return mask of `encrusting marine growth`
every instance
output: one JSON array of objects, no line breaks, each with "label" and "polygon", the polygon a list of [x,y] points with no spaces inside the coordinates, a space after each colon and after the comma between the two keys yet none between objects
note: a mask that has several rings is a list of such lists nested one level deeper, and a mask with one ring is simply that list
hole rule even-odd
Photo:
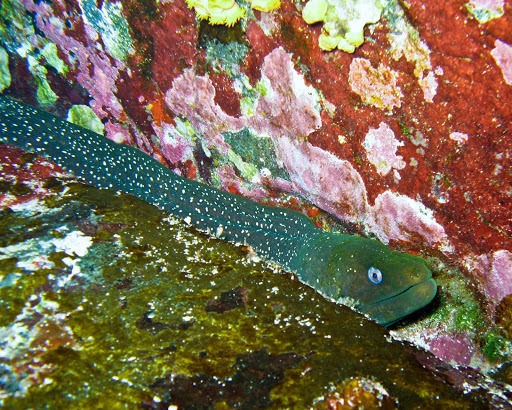
[{"label": "encrusting marine growth", "polygon": [[229,27],[232,26],[245,15],[245,9],[241,8],[234,0],[187,0],[187,5],[191,8],[193,7],[198,18],[202,20],[208,19],[210,23],[215,25],[220,24],[225,25]]},{"label": "encrusting marine growth", "polygon": [[348,303],[380,324],[388,325],[428,304],[436,294],[437,286],[423,259],[413,255],[394,251],[376,240],[322,231],[301,213],[287,209],[262,205],[248,199],[182,178],[155,160],[135,148],[113,142],[97,134],[42,111],[0,96],[0,142],[17,146],[47,157],[90,184],[100,188],[119,190],[133,195],[168,212],[184,221],[227,241],[249,245],[262,256],[295,273],[300,280],[328,298],[341,303]]},{"label": "encrusting marine growth", "polygon": [[[245,8],[241,7],[233,0],[186,0],[188,6],[194,9],[198,18],[202,20],[208,20],[210,24],[217,25],[225,25],[230,27],[236,24],[239,20],[245,16],[246,12]],[[280,6],[280,0],[252,0],[251,3],[252,8],[256,10],[267,12],[278,9]]]},{"label": "encrusting marine growth", "polygon": [[328,51],[337,48],[346,52],[351,53],[364,42],[364,28],[366,24],[375,23],[380,19],[383,6],[381,0],[309,0],[303,10],[302,15],[306,23],[311,24],[319,22],[324,22],[322,33],[319,38],[319,45],[321,49]]}]

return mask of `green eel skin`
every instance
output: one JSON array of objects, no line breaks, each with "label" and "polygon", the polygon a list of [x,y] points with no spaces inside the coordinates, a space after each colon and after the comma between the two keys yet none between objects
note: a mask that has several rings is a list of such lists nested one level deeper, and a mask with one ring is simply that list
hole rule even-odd
[{"label": "green eel skin", "polygon": [[381,324],[388,325],[427,305],[435,296],[438,287],[422,258],[394,251],[377,241],[356,236],[325,232],[315,227],[313,223],[301,213],[287,209],[268,206],[180,177],[144,153],[134,148],[113,142],[99,135],[35,108],[0,96],[0,143],[10,144],[45,156],[90,184],[99,188],[119,190],[144,200],[197,227],[227,241],[243,243],[252,247],[258,254],[296,274],[300,280],[328,298],[340,303],[351,302],[356,309]]}]

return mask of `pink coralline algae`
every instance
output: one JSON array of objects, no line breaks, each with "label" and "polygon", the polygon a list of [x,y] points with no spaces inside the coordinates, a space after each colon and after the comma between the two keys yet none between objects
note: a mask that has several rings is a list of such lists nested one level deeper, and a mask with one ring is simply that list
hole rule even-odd
[{"label": "pink coralline algae", "polygon": [[368,211],[367,196],[363,180],[359,174],[348,161],[340,159],[325,151],[306,142],[295,141],[287,137],[282,137],[275,140],[276,150],[298,191],[302,193],[318,206],[346,220],[355,221],[361,220]]},{"label": "pink coralline algae", "polygon": [[380,175],[385,176],[394,168],[396,170],[402,169],[406,166],[402,156],[396,155],[396,152],[399,146],[403,146],[404,144],[396,139],[394,132],[390,129],[388,125],[382,122],[377,129],[371,128],[367,134],[363,143],[364,148],[366,149],[368,160],[376,167],[377,171]]},{"label": "pink coralline algae", "polygon": [[160,142],[162,154],[174,165],[180,161],[185,161],[192,158],[192,150],[190,142],[185,139],[182,135],[177,132],[175,128],[169,124],[164,123],[159,133],[160,135],[161,133]]},{"label": "pink coralline algae", "polygon": [[[24,6],[29,11],[34,12],[38,29],[44,33],[47,39],[57,44],[67,63],[76,70],[76,80],[88,91],[92,98],[89,105],[100,119],[110,117],[119,122],[125,122],[133,129],[137,128],[133,120],[126,117],[123,107],[116,94],[117,90],[117,82],[122,81],[119,74],[126,68],[123,62],[104,51],[102,47],[98,47],[99,33],[87,23],[83,22],[83,39],[78,40],[70,34],[71,31],[64,24],[63,20],[66,16],[70,24],[76,26],[74,30],[79,30],[80,24],[66,11],[62,11],[62,15],[57,17],[52,7],[43,2],[37,3],[31,0],[24,0]],[[107,137],[117,142],[130,142],[134,139],[126,129],[116,122],[109,121],[105,127]],[[134,136],[138,146],[147,151],[152,152],[151,148],[140,132],[135,132]]]},{"label": "pink coralline algae", "polygon": [[165,100],[169,108],[177,115],[187,118],[196,131],[211,144],[217,148],[222,152],[226,153],[230,149],[229,145],[224,142],[221,132],[229,131],[234,132],[243,128],[244,124],[244,120],[230,116],[223,111],[215,102],[215,90],[208,76],[200,76],[196,75],[193,69],[187,69],[182,75],[173,81],[171,89],[166,93]]},{"label": "pink coralline algae", "polygon": [[353,91],[359,95],[363,102],[381,109],[392,110],[395,106],[400,108],[403,95],[400,88],[397,84],[397,73],[381,63],[377,69],[373,68],[369,60],[362,58],[354,58],[350,64],[349,83]]},{"label": "pink coralline algae", "polygon": [[370,230],[374,232],[382,241],[397,240],[417,242],[425,242],[431,245],[437,244],[445,250],[450,251],[450,246],[443,226],[438,223],[433,212],[421,203],[405,195],[396,194],[388,190],[378,195],[372,208],[372,213],[368,216],[366,221]]},{"label": "pink coralline algae", "polygon": [[290,54],[285,52],[282,48],[277,48],[265,57],[262,69],[262,74],[267,92],[257,100],[254,117],[248,121],[260,134],[266,134],[272,137],[281,165],[286,168],[297,190],[301,192],[319,206],[337,215],[350,220],[359,220],[367,211],[367,201],[365,188],[361,177],[348,161],[342,160],[331,154],[302,140],[322,125],[316,92],[312,87],[306,86],[303,77],[294,69]]},{"label": "pink coralline algae", "polygon": [[130,141],[130,136],[129,131],[125,128],[119,123],[114,123],[109,121],[105,126],[105,132],[108,138],[115,142],[120,143],[124,141]]},{"label": "pink coralline algae", "polygon": [[476,278],[479,285],[488,299],[490,306],[493,307],[498,304],[505,296],[512,294],[512,253],[506,250],[499,250],[492,253],[482,255],[475,257],[466,257],[466,264]]},{"label": "pink coralline algae", "polygon": [[512,46],[509,45],[498,39],[495,43],[495,48],[491,52],[492,55],[496,61],[496,62],[503,72],[503,76],[507,84],[512,85]]},{"label": "pink coralline algae", "polygon": [[433,330],[427,330],[422,343],[421,344],[429,351],[444,361],[453,365],[466,366],[470,366],[474,368],[478,368],[486,362],[485,358],[472,341],[472,337],[466,332],[455,334],[440,332]]},{"label": "pink coralline algae", "polygon": [[321,207],[349,220],[358,220],[367,212],[367,199],[363,181],[351,164],[321,149],[301,140],[321,126],[321,120],[317,97],[313,88],[306,86],[303,78],[294,68],[291,55],[278,47],[265,57],[262,68],[262,76],[266,93],[260,96],[255,106],[255,114],[248,123],[261,134],[270,135],[273,139],[277,154],[282,166],[286,168],[297,190]]},{"label": "pink coralline algae", "polygon": [[265,92],[258,100],[255,105],[255,114],[250,123],[258,132],[276,137],[286,135],[296,138],[306,137],[321,126],[320,110],[317,92],[312,86],[306,86],[303,77],[296,72],[290,54],[285,52],[280,46],[265,57],[262,68],[262,79]]},{"label": "pink coralline algae", "polygon": [[282,137],[275,140],[276,149],[297,190],[301,192],[315,204],[343,219],[353,222],[365,222],[369,229],[385,242],[393,240],[415,241],[419,239],[431,244],[440,243],[447,245],[446,235],[443,228],[436,220],[433,212],[420,203],[406,196],[386,191],[377,197],[373,206],[369,205],[367,197],[367,189],[360,175],[353,167],[349,161],[340,159],[330,153],[308,143],[295,141],[286,137]]}]

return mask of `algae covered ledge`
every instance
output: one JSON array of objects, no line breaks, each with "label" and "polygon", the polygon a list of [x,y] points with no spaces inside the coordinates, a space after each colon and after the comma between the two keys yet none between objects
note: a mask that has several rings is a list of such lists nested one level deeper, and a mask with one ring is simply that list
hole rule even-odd
[{"label": "algae covered ledge", "polygon": [[[325,408],[332,399],[357,401],[361,406],[432,405],[436,404],[477,406],[501,400],[499,395],[479,388],[469,394],[458,391],[459,387],[437,382],[436,371],[418,365],[418,357],[429,360],[425,352],[411,350],[391,340],[383,328],[344,306],[333,304],[278,269],[258,262],[244,249],[204,235],[153,207],[131,197],[103,191],[50,175],[37,193],[27,187],[23,192],[12,182],[2,190],[9,200],[35,195],[30,201],[12,205],[2,219],[2,338],[1,351],[4,358],[2,401],[7,406],[36,406],[40,403],[87,407],[140,405],[151,408],[197,406],[237,406],[281,408],[314,406]],[[463,378],[470,378],[458,369],[443,370]],[[475,379],[475,388],[484,382]]]},{"label": "algae covered ledge", "polygon": [[222,243],[132,197],[82,185],[55,163],[9,146],[0,145],[0,341],[0,401],[6,407],[60,406],[107,406],[159,408],[179,407],[325,408],[350,402],[363,407],[508,407],[511,400],[512,308],[511,142],[512,114],[508,101],[512,98],[512,9],[506,1],[431,2],[424,0],[222,0],[66,1],[6,0],[0,3],[0,94],[28,104],[120,143],[136,147],[178,175],[264,204],[297,210],[323,230],[374,238],[392,249],[423,257],[438,286],[436,298],[423,310],[386,330],[344,306],[327,301],[292,275],[262,261],[250,249]]}]

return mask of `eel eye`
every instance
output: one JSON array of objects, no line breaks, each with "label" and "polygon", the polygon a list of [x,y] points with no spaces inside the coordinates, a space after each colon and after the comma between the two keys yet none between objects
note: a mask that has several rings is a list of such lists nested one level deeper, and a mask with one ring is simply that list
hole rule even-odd
[{"label": "eel eye", "polygon": [[370,267],[368,271],[368,277],[371,282],[375,284],[379,284],[382,280],[382,274],[380,270],[376,268],[372,267]]}]

